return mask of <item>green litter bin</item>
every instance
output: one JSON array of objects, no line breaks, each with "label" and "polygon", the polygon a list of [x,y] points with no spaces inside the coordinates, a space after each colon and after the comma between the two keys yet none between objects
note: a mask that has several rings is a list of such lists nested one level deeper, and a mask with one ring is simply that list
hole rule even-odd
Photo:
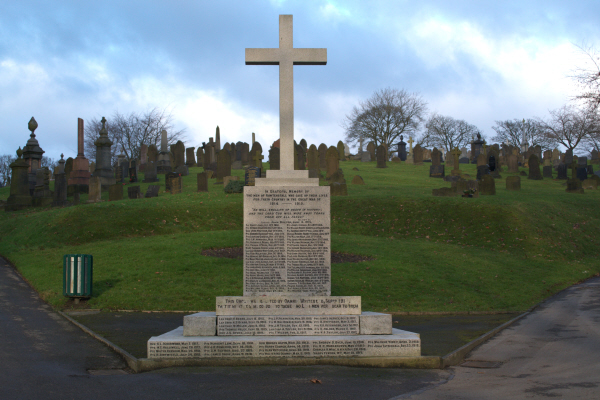
[{"label": "green litter bin", "polygon": [[64,296],[75,298],[75,303],[78,303],[80,298],[88,298],[92,296],[92,284],[93,262],[93,256],[84,254],[68,254],[63,256],[63,292]]}]

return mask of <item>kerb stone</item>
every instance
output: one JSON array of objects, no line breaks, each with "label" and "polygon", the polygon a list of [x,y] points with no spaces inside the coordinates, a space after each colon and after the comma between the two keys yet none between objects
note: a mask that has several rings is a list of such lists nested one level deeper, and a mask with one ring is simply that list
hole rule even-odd
[{"label": "kerb stone", "polygon": [[191,315],[184,316],[183,336],[215,336],[217,331],[217,318],[215,312],[199,312]]}]

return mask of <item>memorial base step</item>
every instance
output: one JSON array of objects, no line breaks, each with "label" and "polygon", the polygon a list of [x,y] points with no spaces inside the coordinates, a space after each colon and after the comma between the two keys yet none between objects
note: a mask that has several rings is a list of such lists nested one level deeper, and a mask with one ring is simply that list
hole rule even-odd
[{"label": "memorial base step", "polygon": [[195,337],[183,336],[183,326],[157,337],[151,337],[148,342],[147,349],[148,359],[265,359],[288,358],[329,358],[406,357],[421,357],[421,343],[419,334],[395,329],[388,335],[314,336],[211,336]]}]

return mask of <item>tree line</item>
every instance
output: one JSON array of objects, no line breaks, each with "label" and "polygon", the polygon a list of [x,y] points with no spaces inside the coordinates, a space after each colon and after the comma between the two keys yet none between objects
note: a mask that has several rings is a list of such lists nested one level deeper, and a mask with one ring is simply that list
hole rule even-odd
[{"label": "tree line", "polygon": [[[456,147],[466,147],[478,134],[485,137],[479,128],[465,121],[434,112],[428,115],[428,104],[418,93],[410,93],[402,89],[386,88],[377,91],[366,100],[354,107],[341,124],[345,131],[346,142],[350,145],[358,145],[372,141],[377,146],[384,144],[392,154],[402,134],[406,139],[411,135],[415,143],[425,147],[435,147],[449,151]],[[555,148],[561,145],[568,149],[585,149],[578,152],[600,151],[600,54],[592,48],[579,48],[590,61],[586,65],[577,68],[572,78],[580,88],[580,94],[571,99],[570,103],[549,112],[548,116],[544,118],[535,117],[498,121],[492,127],[496,134],[489,139],[493,143],[505,143],[521,149],[526,142],[527,147],[540,145],[543,150]]]}]

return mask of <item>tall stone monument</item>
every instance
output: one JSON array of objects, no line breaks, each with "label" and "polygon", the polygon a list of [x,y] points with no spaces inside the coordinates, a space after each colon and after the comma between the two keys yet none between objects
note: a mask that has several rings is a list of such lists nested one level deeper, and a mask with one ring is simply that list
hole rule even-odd
[{"label": "tall stone monument", "polygon": [[280,15],[280,47],[273,49],[246,49],[246,64],[278,64],[280,71],[280,116],[281,170],[267,170],[266,178],[255,178],[255,186],[244,186],[244,253],[243,296],[216,297],[216,312],[205,312],[184,316],[184,326],[148,341],[148,359],[196,359],[201,363],[210,359],[293,364],[306,362],[306,359],[321,359],[336,363],[344,360],[355,365],[372,362],[372,357],[420,357],[420,340],[418,334],[392,329],[391,314],[361,313],[361,296],[331,296],[331,280],[330,187],[319,185],[318,179],[310,178],[308,170],[294,170],[293,107],[293,65],[326,65],[326,49],[295,49],[292,45],[292,15]]},{"label": "tall stone monument", "polygon": [[89,171],[89,160],[84,155],[84,120],[78,117],[78,131],[77,135],[78,145],[78,152],[77,156],[73,161],[73,168],[70,174],[67,184],[69,186],[74,185],[79,193],[87,193],[88,189],[89,181],[91,174]]},{"label": "tall stone monument", "polygon": [[24,161],[28,163],[28,184],[30,195],[33,195],[36,183],[36,173],[37,169],[41,168],[41,161],[44,151],[40,148],[39,143],[34,132],[37,128],[38,124],[33,116],[28,123],[28,129],[31,131],[30,138],[27,142],[22,151]]},{"label": "tall stone monument", "polygon": [[171,166],[168,145],[167,131],[162,129],[161,136],[161,149],[158,156],[157,167],[157,174],[165,174],[172,171]]},{"label": "tall stone monument", "polygon": [[23,152],[20,147],[17,151],[17,158],[14,162],[10,164],[11,172],[11,180],[10,193],[5,206],[5,211],[15,211],[30,207],[32,207],[32,197],[29,190],[28,170],[30,166],[28,162],[21,158]]},{"label": "tall stone monument", "polygon": [[108,190],[108,188],[116,183],[111,164],[111,147],[113,143],[108,137],[108,132],[105,125],[106,124],[106,120],[103,116],[101,121],[102,125],[99,136],[94,143],[96,147],[96,168],[93,176],[99,177],[100,179],[102,190]]}]

